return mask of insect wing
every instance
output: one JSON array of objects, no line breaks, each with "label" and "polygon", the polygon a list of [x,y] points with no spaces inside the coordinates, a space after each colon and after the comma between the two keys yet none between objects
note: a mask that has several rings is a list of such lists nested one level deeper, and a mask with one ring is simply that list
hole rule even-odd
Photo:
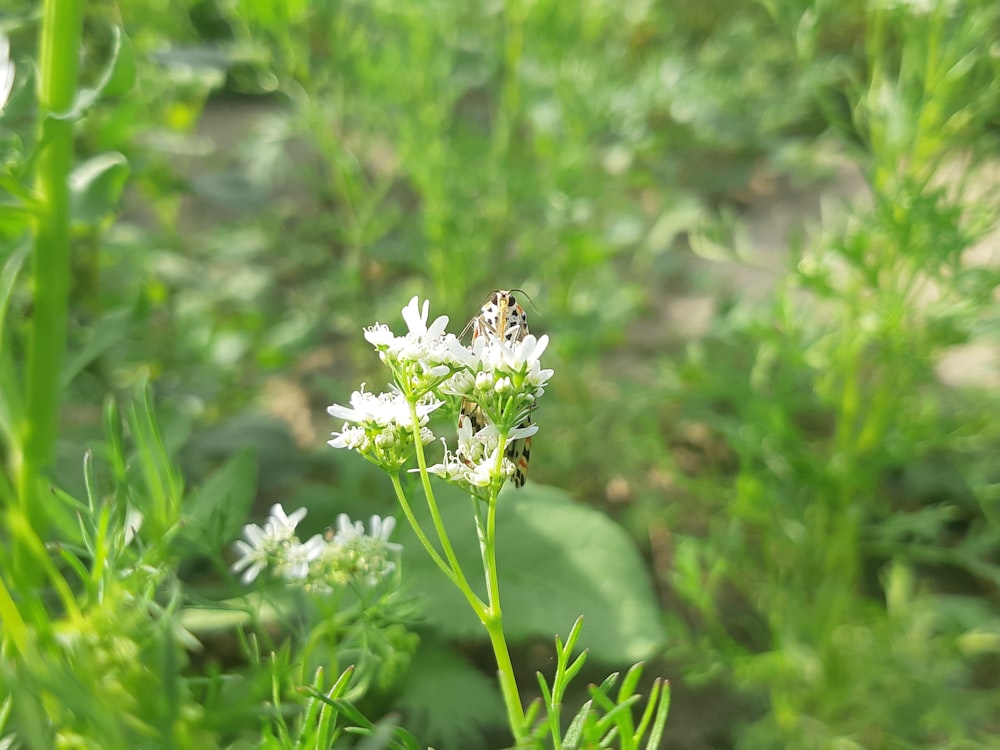
[{"label": "insect wing", "polygon": [[[474,341],[483,336],[499,339],[509,344],[520,342],[529,333],[526,313],[511,292],[506,290],[495,290],[482,306],[479,314],[472,319],[467,327],[472,329]],[[530,453],[531,437],[509,441],[506,450],[506,456],[514,465],[513,481],[516,487],[522,487],[525,482]],[[488,420],[480,407],[472,402],[463,400],[458,424],[463,427],[465,418],[469,420],[474,434],[488,425]],[[523,428],[532,425],[529,414],[517,427]]]}]

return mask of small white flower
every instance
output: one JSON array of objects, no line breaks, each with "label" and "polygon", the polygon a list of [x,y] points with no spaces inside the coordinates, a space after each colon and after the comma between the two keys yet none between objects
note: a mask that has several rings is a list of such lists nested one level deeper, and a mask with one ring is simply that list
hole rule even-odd
[{"label": "small white flower", "polygon": [[440,389],[443,393],[451,395],[460,396],[470,395],[476,386],[476,381],[473,375],[464,370],[455,373],[455,374],[441,385]]},{"label": "small white flower", "polygon": [[[491,485],[494,480],[510,477],[514,471],[514,464],[505,456],[498,463],[499,449],[499,432],[493,424],[488,424],[478,432],[473,434],[470,420],[461,420],[458,431],[458,444],[454,454],[445,447],[442,462],[429,467],[428,471],[448,481],[456,484],[483,488]],[[533,435],[538,429],[535,424],[527,427],[511,429],[508,435],[508,442]]]},{"label": "small white flower", "polygon": [[[544,335],[537,339],[534,335],[529,334],[519,341],[512,343],[493,338],[483,344],[479,350],[480,361],[484,370],[523,373],[530,371],[536,365],[540,367],[540,358],[549,344],[549,337]],[[548,377],[551,377],[552,371],[548,371]]]},{"label": "small white flower", "polygon": [[388,347],[392,345],[396,338],[395,334],[384,324],[376,323],[368,328],[364,329],[364,338],[377,348]]},{"label": "small white flower", "polygon": [[463,347],[453,334],[444,334],[448,321],[447,316],[440,316],[428,325],[429,301],[420,302],[416,295],[401,311],[408,330],[404,336],[396,336],[387,326],[377,323],[365,329],[364,336],[379,352],[380,358],[390,366],[398,382],[410,393],[419,395],[436,386],[455,371],[472,366],[475,360],[469,351]]},{"label": "small white flower", "polygon": [[280,557],[276,563],[276,573],[285,580],[292,581],[299,581],[304,580],[308,577],[313,553],[310,548],[296,541],[290,542],[283,546]]},{"label": "small white flower", "polygon": [[290,515],[286,514],[281,504],[274,504],[271,509],[271,513],[263,528],[253,524],[248,524],[243,527],[244,540],[237,540],[234,545],[240,557],[230,566],[233,572],[242,573],[241,580],[246,584],[252,582],[272,562],[281,563],[282,556],[285,551],[298,546],[298,541],[294,533],[297,525],[307,513],[306,508],[299,508]]},{"label": "small white flower", "polygon": [[353,523],[345,513],[337,516],[337,530],[330,544],[332,549],[329,553],[336,561],[334,565],[347,566],[351,575],[362,580],[368,585],[372,586],[395,569],[395,563],[387,558],[392,554],[397,553],[403,548],[400,544],[387,541],[395,527],[395,519],[391,517],[382,518],[376,515],[372,516],[369,522],[369,531],[366,535],[363,523],[359,521]]},{"label": "small white flower", "polygon": [[290,515],[286,514],[281,503],[275,503],[271,509],[271,514],[265,527],[265,532],[278,541],[283,542],[293,539],[295,530],[298,524],[307,515],[307,509],[303,507],[296,510]]},{"label": "small white flower", "polygon": [[[466,474],[466,480],[475,487],[488,487],[495,478],[494,474],[497,469],[498,445],[492,452],[470,468]],[[510,460],[505,457],[500,462],[500,472],[504,477],[508,477],[513,473],[514,467]]]},{"label": "small white flower", "polygon": [[246,540],[237,540],[234,545],[237,552],[240,556],[231,566],[231,570],[236,573],[243,572],[241,579],[245,585],[251,582],[268,566],[270,554],[270,546],[262,529],[252,524],[244,525],[243,534]]},{"label": "small white flower", "polygon": [[[442,462],[428,467],[428,471],[447,480],[453,479],[462,476],[466,470],[466,466],[459,458],[456,454],[451,452],[448,448],[445,439],[441,437],[441,441],[443,448],[443,453]],[[463,420],[459,427],[460,433],[468,420]],[[411,469],[410,472],[419,472],[419,469]],[[466,430],[471,434],[471,427]]]},{"label": "small white flower", "polygon": [[448,316],[439,316],[428,328],[427,323],[429,312],[429,300],[425,300],[421,309],[418,298],[414,296],[410,301],[407,306],[402,309],[402,315],[408,327],[411,336],[418,340],[430,340],[438,338],[443,334],[448,322]]},{"label": "small white flower", "polygon": [[354,450],[365,450],[368,445],[368,440],[367,433],[363,427],[350,425],[345,423],[340,433],[332,433],[333,439],[329,440],[328,444],[335,448],[346,448]]}]

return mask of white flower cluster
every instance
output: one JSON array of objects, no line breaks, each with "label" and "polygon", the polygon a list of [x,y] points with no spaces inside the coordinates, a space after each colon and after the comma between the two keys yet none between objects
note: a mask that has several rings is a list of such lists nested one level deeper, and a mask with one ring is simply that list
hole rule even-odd
[{"label": "white flower cluster", "polygon": [[[428,471],[456,484],[483,488],[489,486],[496,474],[508,479],[514,472],[514,464],[505,456],[499,457],[499,444],[500,434],[495,425],[489,424],[473,435],[470,421],[465,421],[458,427],[458,444],[454,454],[449,450],[443,438],[444,454],[442,462],[428,467]],[[537,424],[526,427],[512,429],[508,435],[508,441],[529,437],[538,431]]]},{"label": "white flower cluster", "polygon": [[[412,416],[409,403],[403,394],[397,390],[375,395],[365,391],[363,383],[361,389],[352,394],[349,408],[335,403],[328,408],[328,413],[335,417],[346,420],[341,431],[332,433],[332,439],[328,442],[332,447],[356,450],[370,460],[388,470],[398,471],[410,457]],[[425,445],[433,440],[433,435],[426,426],[429,414],[444,403],[426,396],[415,405],[420,427],[421,440]]]},{"label": "white flower cluster", "polygon": [[[549,338],[545,334],[539,338],[529,334],[518,342],[509,342],[493,337],[482,337],[475,340],[470,351],[471,362],[468,368],[458,373],[442,385],[442,392],[460,397],[479,406],[488,420],[502,432],[517,428],[523,422],[544,392],[554,370],[541,368],[540,357],[548,346]],[[511,432],[507,439],[517,439]]]},{"label": "white flower cluster", "polygon": [[429,302],[414,297],[401,312],[409,332],[399,337],[384,324],[374,324],[363,333],[392,371],[395,383],[392,391],[376,395],[366,392],[363,387],[351,396],[350,406],[335,404],[327,409],[331,415],[345,421],[339,432],[332,432],[331,447],[353,449],[388,471],[398,472],[412,456],[413,414],[410,406],[415,403],[421,443],[427,444],[435,438],[426,426],[429,414],[440,407],[447,399],[467,410],[471,404],[481,410],[480,431],[472,434],[471,420],[464,420],[454,454],[446,448],[443,461],[429,470],[455,483],[481,488],[490,486],[492,479],[507,478],[515,471],[511,461],[498,450],[502,439],[507,446],[513,441],[531,436],[538,428],[530,423],[530,415],[554,371],[541,368],[540,358],[550,342],[547,336],[527,335],[515,342],[494,336],[479,336],[468,348],[446,330],[447,316],[438,317],[428,326]]},{"label": "white flower cluster", "polygon": [[425,300],[422,306],[415,295],[401,312],[409,331],[403,336],[397,336],[384,324],[377,323],[364,330],[365,339],[375,347],[380,357],[392,370],[397,384],[405,394],[418,397],[426,394],[458,370],[469,365],[469,353],[453,334],[445,334],[448,316],[439,316],[428,327],[429,301]]},{"label": "white flower cluster", "polygon": [[230,569],[240,574],[244,583],[251,583],[266,569],[272,570],[276,576],[289,582],[297,582],[311,589],[323,591],[354,580],[372,587],[395,569],[396,565],[390,557],[401,550],[401,545],[388,541],[395,526],[395,518],[372,515],[367,535],[362,522],[352,522],[346,514],[338,515],[336,531],[315,535],[302,543],[295,534],[296,527],[306,514],[306,508],[301,508],[288,515],[280,504],[274,504],[269,517],[262,527],[252,524],[243,527],[243,539],[234,543],[239,557]]}]

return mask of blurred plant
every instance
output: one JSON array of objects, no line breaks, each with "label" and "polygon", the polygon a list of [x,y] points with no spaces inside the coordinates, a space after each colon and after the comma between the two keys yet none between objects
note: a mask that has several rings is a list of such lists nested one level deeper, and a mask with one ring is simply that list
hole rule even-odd
[{"label": "blurred plant", "polygon": [[[1000,534],[995,512],[996,478],[981,466],[997,445],[997,431],[977,417],[996,394],[952,389],[941,383],[934,367],[950,348],[988,334],[1000,274],[973,259],[971,250],[1000,217],[969,152],[991,153],[989,130],[996,108],[996,61],[984,50],[984,33],[998,18],[993,3],[977,3],[954,15],[947,4],[873,4],[867,8],[866,43],[868,77],[851,88],[852,138],[872,199],[853,207],[800,252],[773,308],[752,316],[734,309],[707,342],[693,346],[681,376],[684,412],[711,428],[712,451],[732,460],[708,459],[705,476],[684,482],[708,506],[691,525],[707,524],[707,537],[681,537],[672,556],[674,586],[699,614],[699,669],[730,675],[750,692],[769,691],[768,712],[736,741],[739,747],[989,747],[997,727],[992,703],[997,680],[984,678],[995,658],[995,644],[987,646],[978,638],[1000,628],[995,557]],[[817,34],[816,6],[796,16],[796,34]]]},{"label": "blurred plant", "polygon": [[[63,391],[109,344],[104,330],[67,358],[72,248],[90,229],[102,226],[114,208],[129,170],[123,154],[108,151],[76,164],[75,131],[103,96],[127,92],[135,78],[127,39],[119,29],[112,29],[108,55],[92,86],[77,85],[84,3],[47,1],[41,11],[37,101],[31,101],[22,72],[33,68],[11,63],[5,36],[0,47],[0,143],[3,147],[0,213],[4,242],[0,292],[0,434],[5,471],[0,482],[2,517],[0,555],[0,694],[0,743],[5,747],[135,748],[153,741],[179,747],[204,747],[244,733],[269,693],[276,704],[299,685],[298,674],[336,660],[316,645],[357,647],[379,628],[356,614],[365,607],[342,600],[336,629],[298,617],[312,630],[308,653],[283,650],[299,669],[191,678],[188,659],[201,650],[206,613],[189,605],[195,595],[178,573],[184,560],[208,558],[222,569],[218,548],[246,515],[254,493],[255,461],[246,453],[237,455],[188,496],[160,429],[143,379],[123,421],[112,399],[105,407],[105,439],[96,455],[88,450],[84,460],[83,502],[52,480]],[[403,731],[376,727],[348,704],[364,693],[374,669],[346,670],[329,690],[319,668],[311,684],[323,699],[336,702],[336,710],[310,709],[293,740],[285,733],[283,747],[303,747],[319,733],[334,739],[349,726],[362,735],[382,734],[373,746],[416,747]],[[344,520],[334,542],[312,545],[326,562],[337,559],[367,580],[392,570],[390,560],[374,561],[375,541]],[[214,597],[214,610],[232,615],[227,627],[259,625],[262,618],[245,599],[228,601]],[[391,631],[394,621],[384,598],[365,604],[381,607],[381,624]],[[408,647],[402,638],[385,637],[382,656]],[[22,289],[30,294],[29,317],[18,319]],[[18,284],[22,268],[31,257],[30,284]],[[363,677],[346,693],[354,670]],[[223,709],[234,722],[228,726],[218,720]],[[22,125],[34,115],[34,135]]]}]

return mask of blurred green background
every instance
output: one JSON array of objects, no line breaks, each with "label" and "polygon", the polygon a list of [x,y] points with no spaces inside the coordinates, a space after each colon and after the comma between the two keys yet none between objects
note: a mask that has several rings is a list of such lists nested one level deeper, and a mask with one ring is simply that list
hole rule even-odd
[{"label": "blurred green background", "polygon": [[[257,507],[307,505],[318,526],[335,513],[393,513],[391,489],[376,469],[324,446],[334,425],[323,409],[367,381],[376,392],[386,378],[360,331],[377,319],[398,328],[400,307],[418,293],[459,332],[492,288],[523,288],[532,332],[551,336],[547,365],[557,371],[543,405],[520,515],[558,489],[615,520],[641,555],[645,569],[614,570],[652,614],[606,602],[608,623],[583,634],[602,667],[621,669],[636,653],[673,684],[667,746],[674,748],[989,748],[1000,734],[1000,254],[996,232],[1000,111],[999,9],[994,1],[759,0],[406,1],[136,0],[87,5],[82,79],[93,80],[120,25],[138,73],[134,89],[101,102],[79,126],[78,160],[112,151],[127,157],[128,169],[105,187],[121,204],[75,229],[70,352],[88,352],[64,404],[57,476],[62,486],[80,489],[79,456],[101,431],[101,399],[150,377],[165,435],[191,485],[247,446],[259,460]],[[439,748],[478,746],[464,709],[491,723],[490,693],[478,704],[422,709],[384,684],[373,711],[397,710]],[[489,653],[473,630],[425,631],[414,659],[439,663],[439,681],[493,680]],[[20,75],[30,69],[38,21],[34,3],[22,2],[5,22]],[[527,685],[550,656],[543,625],[521,640],[517,659]],[[30,96],[21,78],[3,123],[6,148],[17,149],[17,98]],[[586,545],[625,544],[603,527],[587,530]],[[569,514],[557,532],[571,548],[581,530]],[[550,633],[568,630],[572,604],[553,614]]]}]

